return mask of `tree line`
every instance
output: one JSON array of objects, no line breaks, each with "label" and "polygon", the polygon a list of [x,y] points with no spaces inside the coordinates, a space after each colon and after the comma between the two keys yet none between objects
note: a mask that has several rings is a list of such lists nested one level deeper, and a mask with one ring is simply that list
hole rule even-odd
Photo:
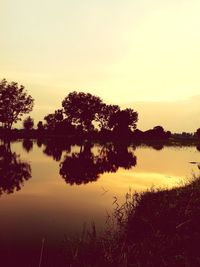
[{"label": "tree line", "polygon": [[[122,109],[117,105],[107,105],[100,97],[87,93],[74,91],[69,93],[64,99],[61,104],[61,107],[52,113],[45,116],[43,121],[39,121],[37,124],[37,132],[40,134],[48,133],[80,136],[85,134],[88,135],[97,134],[102,137],[117,137],[121,136],[126,137],[132,137],[138,139],[167,139],[171,136],[171,132],[164,130],[162,126],[156,126],[152,129],[143,132],[137,129],[138,116],[138,112],[130,108]],[[22,116],[31,112],[34,106],[34,100],[32,96],[28,94],[24,86],[14,82],[9,82],[4,78],[0,83],[0,129],[10,131],[15,123],[22,120]],[[30,131],[34,129],[34,119],[29,116],[23,120],[23,130]],[[195,136],[200,140],[200,128],[196,131]]]},{"label": "tree line", "polygon": [[[88,93],[78,92],[75,91],[68,94],[62,102],[62,107],[53,113],[44,117],[45,124],[41,121],[38,123],[37,127],[39,131],[45,130],[52,131],[73,133],[71,132],[77,131],[81,133],[90,133],[94,131],[113,131],[119,133],[133,131],[136,127],[136,124],[138,120],[138,113],[132,109],[129,108],[121,110],[118,105],[108,105],[104,103],[100,97]],[[27,92],[23,86],[14,82],[8,83],[4,78],[0,83],[0,123],[1,128],[9,130],[12,128],[13,124],[19,121],[23,115],[28,113],[33,110],[34,100]],[[33,129],[34,125],[34,121],[30,116],[23,121],[24,129],[29,130]]]}]

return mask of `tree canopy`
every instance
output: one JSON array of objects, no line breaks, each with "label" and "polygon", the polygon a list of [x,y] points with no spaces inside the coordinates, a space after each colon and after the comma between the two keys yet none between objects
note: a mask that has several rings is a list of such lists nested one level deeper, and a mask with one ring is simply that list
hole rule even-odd
[{"label": "tree canopy", "polygon": [[99,97],[92,95],[89,93],[78,92],[74,91],[74,92],[68,94],[68,96],[63,100],[62,105],[64,109],[66,115],[71,123],[75,125],[76,127],[81,129],[82,131],[87,132],[92,131],[94,128],[93,122],[95,121],[96,115],[100,112],[102,105],[102,101]]},{"label": "tree canopy", "polygon": [[44,119],[46,122],[46,124],[45,125],[48,130],[55,130],[58,125],[63,121],[63,113],[62,109],[58,109],[60,110],[56,110],[54,113],[48,114],[48,115],[44,117]]},{"label": "tree canopy", "polygon": [[133,110],[134,109],[126,108],[128,109],[120,110],[118,111],[111,116],[110,121],[110,125],[112,125],[113,126],[116,133],[121,134],[126,133],[129,131],[136,129],[136,124],[138,120],[138,113]]},{"label": "tree canopy", "polygon": [[78,128],[76,129],[80,129],[84,132],[90,132],[94,130],[95,126],[100,130],[105,130],[110,131],[114,130],[119,133],[125,133],[135,129],[136,128],[136,124],[138,120],[138,113],[131,109],[120,110],[120,107],[117,105],[108,105],[104,103],[100,98],[89,93],[77,92],[73,92],[68,94],[68,96],[63,100],[62,105],[64,109],[65,114],[70,122]]},{"label": "tree canopy", "polygon": [[19,86],[18,83],[14,82],[8,83],[6,79],[3,79],[0,83],[0,122],[3,128],[7,129],[11,129],[12,125],[18,121],[21,120],[21,116],[30,112],[33,108],[34,102],[33,98],[29,95],[27,93],[24,86],[22,85]]},{"label": "tree canopy", "polygon": [[99,128],[102,130],[112,130],[114,126],[114,125],[111,120],[111,119],[116,113],[120,111],[120,109],[118,105],[108,105],[103,103],[101,106],[101,108],[97,114],[96,115],[96,120],[99,124]]}]

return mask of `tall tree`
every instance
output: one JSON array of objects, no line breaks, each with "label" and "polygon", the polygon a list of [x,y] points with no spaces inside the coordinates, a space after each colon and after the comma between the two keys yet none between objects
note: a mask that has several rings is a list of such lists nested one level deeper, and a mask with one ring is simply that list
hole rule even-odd
[{"label": "tall tree", "polygon": [[99,97],[92,95],[89,93],[85,93],[81,92],[79,93],[74,91],[74,92],[68,94],[68,96],[63,100],[62,105],[64,109],[66,115],[70,122],[76,126],[77,128],[81,128],[82,131],[89,132],[94,129],[94,127],[93,123],[96,117],[96,115],[100,112],[102,105],[102,101]]},{"label": "tall tree", "polygon": [[3,128],[7,129],[11,129],[12,125],[18,121],[21,120],[21,116],[30,112],[33,108],[34,102],[33,98],[29,95],[27,93],[24,86],[20,85],[20,86],[15,82],[8,83],[6,79],[3,79],[0,83],[0,122]]}]

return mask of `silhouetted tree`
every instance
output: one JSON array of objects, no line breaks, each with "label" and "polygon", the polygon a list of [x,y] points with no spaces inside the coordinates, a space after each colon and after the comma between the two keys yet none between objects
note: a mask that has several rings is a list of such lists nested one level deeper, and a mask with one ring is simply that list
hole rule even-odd
[{"label": "silhouetted tree", "polygon": [[37,125],[37,130],[40,132],[44,130],[44,126],[42,121],[39,121]]},{"label": "silhouetted tree", "polygon": [[164,132],[164,128],[161,126],[155,126],[153,129],[153,130],[158,132],[159,133],[163,133]]},{"label": "silhouetted tree", "polygon": [[63,112],[60,108],[59,110],[56,110],[55,112],[44,117],[45,122],[46,120],[46,125],[45,125],[48,130],[55,130],[58,124],[60,124],[63,120]]},{"label": "silhouetted tree", "polygon": [[89,132],[91,132],[94,128],[93,122],[95,119],[97,114],[101,111],[102,101],[99,97],[91,95],[90,93],[76,92],[71,92],[73,93],[69,93],[67,97],[63,100],[62,105],[65,111],[65,113],[70,122],[73,124],[82,131]]},{"label": "silhouetted tree", "polygon": [[29,139],[24,139],[22,143],[22,145],[24,149],[26,152],[30,152],[33,148],[33,141]]},{"label": "silhouetted tree", "polygon": [[200,145],[197,145],[196,147],[197,151],[199,151],[200,153]]},{"label": "silhouetted tree", "polygon": [[18,121],[21,120],[21,116],[28,113],[32,111],[34,102],[33,98],[29,95],[27,93],[25,90],[24,86],[20,85],[20,86],[15,82],[8,83],[4,78],[0,83],[0,124],[1,122],[3,128],[6,129],[11,129],[12,125]]},{"label": "silhouetted tree", "polygon": [[101,108],[97,114],[96,115],[96,120],[99,124],[100,131],[101,130],[112,130],[114,125],[111,123],[111,119],[116,113],[120,111],[120,109],[118,105],[107,105],[103,103],[101,106]]},{"label": "silhouetted tree", "polygon": [[165,132],[165,136],[168,140],[172,135],[171,131],[167,131]]},{"label": "silhouetted tree", "polygon": [[126,110],[121,110],[113,114],[110,119],[110,125],[113,126],[115,133],[119,136],[121,133],[121,137],[126,136],[129,132],[134,130],[136,128],[136,124],[138,120],[138,113],[136,112],[132,109],[124,109]]},{"label": "silhouetted tree", "polygon": [[156,126],[154,127],[152,132],[154,136],[158,139],[162,139],[165,135],[165,132],[163,127],[161,126]]},{"label": "silhouetted tree", "polygon": [[152,129],[148,130],[144,132],[144,135],[145,139],[150,140],[156,140],[169,139],[171,136],[171,132],[169,131],[165,132],[162,126],[156,126]]},{"label": "silhouetted tree", "polygon": [[200,128],[198,128],[195,134],[196,134],[197,138],[200,139]]},{"label": "silhouetted tree", "polygon": [[138,129],[136,129],[133,133],[132,135],[133,139],[139,141],[143,139],[144,137],[144,132]]},{"label": "silhouetted tree", "polygon": [[29,164],[21,161],[20,156],[15,153],[12,153],[10,149],[10,145],[9,144],[5,144],[0,146],[0,195],[4,193],[8,194],[13,193],[16,189],[16,191],[20,190],[24,182],[25,181],[31,178],[31,168]]},{"label": "silhouetted tree", "polygon": [[183,139],[192,139],[193,138],[193,134],[191,133],[185,132],[180,133],[182,134],[176,134],[175,136],[180,138]]},{"label": "silhouetted tree", "polygon": [[25,119],[24,118],[23,125],[24,129],[27,130],[32,130],[34,126],[34,121],[30,116],[28,117]]},{"label": "silhouetted tree", "polygon": [[68,118],[63,119],[60,123],[57,123],[55,128],[56,132],[63,133],[61,134],[65,133],[64,134],[68,133],[66,134],[71,134],[75,133],[75,128],[71,123]]}]

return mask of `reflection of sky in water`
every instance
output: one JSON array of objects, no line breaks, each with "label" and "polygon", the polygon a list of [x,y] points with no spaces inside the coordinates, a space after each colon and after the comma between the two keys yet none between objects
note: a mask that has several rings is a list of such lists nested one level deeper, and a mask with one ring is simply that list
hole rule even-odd
[{"label": "reflection of sky in water", "polygon": [[[59,175],[59,162],[54,161],[52,157],[48,157],[43,153],[44,147],[39,148],[34,144],[33,149],[28,153],[22,149],[22,143],[12,143],[12,151],[20,154],[20,159],[31,164],[32,174],[32,178],[25,182],[21,190],[9,195],[5,194],[0,197],[0,210],[1,224],[0,233],[0,243],[8,244],[36,242],[44,236],[49,236],[49,243],[61,239],[64,233],[68,234],[80,231],[84,222],[90,223],[93,219],[99,228],[105,222],[106,216],[106,211],[112,210],[113,197],[116,195],[121,203],[130,187],[132,191],[142,191],[153,186],[162,188],[180,185],[187,177],[192,177],[192,171],[197,172],[197,166],[188,163],[191,161],[199,161],[200,154],[195,147],[181,148],[167,147],[162,150],[157,151],[147,147],[139,147],[133,152],[137,157],[137,165],[130,170],[126,170],[120,167],[116,173],[105,173],[96,181],[85,184],[72,186],[66,183],[64,179]],[[79,151],[80,149],[77,145],[72,151]],[[92,152],[96,153],[99,148],[93,148]]]}]

